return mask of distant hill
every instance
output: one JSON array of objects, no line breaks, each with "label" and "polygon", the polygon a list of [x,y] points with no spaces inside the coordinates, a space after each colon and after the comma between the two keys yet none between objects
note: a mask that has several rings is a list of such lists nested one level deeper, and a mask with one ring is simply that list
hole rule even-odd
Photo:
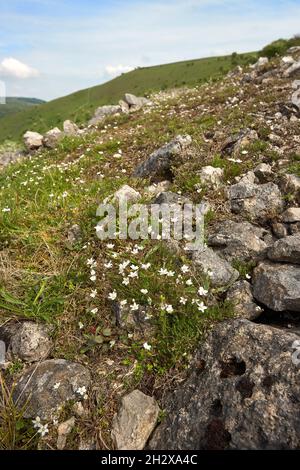
[{"label": "distant hill", "polygon": [[14,97],[7,97],[6,100],[6,104],[4,105],[0,105],[0,118],[4,118],[2,117],[19,112],[27,109],[30,107],[38,105],[45,103],[45,101],[38,99],[34,98]]},{"label": "distant hill", "polygon": [[96,108],[101,105],[117,103],[126,92],[144,96],[150,92],[185,86],[194,86],[212,79],[217,79],[239,64],[244,65],[257,59],[257,53],[253,53],[235,54],[225,56],[206,58],[137,69],[122,75],[104,84],[76,92],[67,96],[42,104],[34,108],[24,110],[15,115],[9,115],[1,119],[0,132],[0,143],[7,139],[18,140],[27,129],[38,131],[43,133],[55,126],[61,126],[65,119],[73,119],[76,123],[86,122],[91,116]]}]

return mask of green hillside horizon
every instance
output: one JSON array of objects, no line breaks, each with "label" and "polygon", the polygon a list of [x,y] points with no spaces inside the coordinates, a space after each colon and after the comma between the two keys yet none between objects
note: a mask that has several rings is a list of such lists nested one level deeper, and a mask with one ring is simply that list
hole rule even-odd
[{"label": "green hillside horizon", "polygon": [[157,91],[186,86],[193,86],[206,82],[211,79],[216,80],[238,65],[245,65],[254,61],[258,57],[256,52],[246,53],[184,61],[149,67],[138,68],[130,72],[117,77],[103,84],[75,92],[71,94],[14,114],[0,117],[0,143],[6,140],[19,140],[27,130],[37,131],[43,133],[56,126],[61,127],[65,119],[71,119],[80,124],[86,122],[92,116],[94,111],[98,106],[117,103],[127,92],[144,96]]}]

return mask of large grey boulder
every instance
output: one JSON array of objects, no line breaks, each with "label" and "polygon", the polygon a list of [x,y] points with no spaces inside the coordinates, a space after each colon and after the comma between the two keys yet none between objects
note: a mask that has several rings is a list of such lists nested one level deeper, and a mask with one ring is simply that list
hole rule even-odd
[{"label": "large grey boulder", "polygon": [[269,259],[276,262],[284,262],[296,264],[300,264],[300,234],[298,235],[289,236],[279,240],[269,249],[268,254]]},{"label": "large grey boulder", "polygon": [[97,109],[93,117],[89,122],[89,125],[96,125],[102,123],[107,117],[112,116],[118,114],[122,112],[122,109],[120,105],[106,105],[98,108]]},{"label": "large grey boulder", "polygon": [[64,134],[59,128],[55,127],[47,132],[44,137],[43,139],[43,143],[45,147],[52,149],[56,147],[59,141],[63,138]]},{"label": "large grey boulder", "polygon": [[89,386],[91,378],[90,373],[84,366],[61,359],[53,359],[42,362],[30,368],[24,373],[15,387],[13,397],[17,406],[22,407],[25,405],[24,418],[33,418],[38,416],[42,419],[47,419],[51,418],[59,408],[70,400],[80,400]]},{"label": "large grey boulder", "polygon": [[260,316],[263,311],[261,307],[257,305],[254,301],[252,290],[250,283],[244,280],[241,280],[232,285],[232,287],[228,290],[227,295],[227,300],[233,303],[235,312],[238,316],[250,320],[254,320]]},{"label": "large grey boulder", "polygon": [[212,246],[220,254],[227,260],[231,261],[236,259],[244,261],[250,261],[264,258],[269,245],[265,239],[269,234],[268,230],[253,225],[248,222],[237,222],[226,220],[215,225],[208,235],[208,245]]},{"label": "large grey boulder", "polygon": [[255,183],[255,175],[251,178],[251,172],[248,174],[237,183],[229,188],[229,198],[232,212],[250,217],[253,220],[262,220],[271,219],[283,211],[284,205],[281,193],[277,185],[273,183],[268,183],[259,185]]},{"label": "large grey boulder", "polygon": [[121,408],[116,416],[114,417],[111,434],[117,450],[142,450],[147,442],[157,423],[158,416],[160,411],[155,399],[142,393],[138,390],[134,390],[134,391],[122,398]]},{"label": "large grey boulder", "polygon": [[171,168],[175,163],[176,157],[182,153],[192,142],[192,138],[188,135],[183,136],[179,135],[170,142],[164,145],[164,146],[152,153],[148,159],[140,164],[136,169],[134,173],[134,177],[140,177],[142,178],[150,176],[161,176],[170,177],[171,173]]},{"label": "large grey boulder", "polygon": [[233,449],[237,450],[288,449],[296,449],[300,447],[300,417],[299,413],[300,391],[298,383],[299,377],[299,368],[292,362],[293,344],[300,336],[263,325],[257,325],[246,320],[237,319],[222,323],[215,327],[200,347],[191,368],[190,376],[167,401],[165,418],[152,437],[149,444],[150,449],[161,450],[212,450]]},{"label": "large grey boulder", "polygon": [[225,287],[236,281],[238,279],[239,275],[238,271],[233,268],[226,260],[222,258],[210,248],[207,247],[202,250],[194,251],[192,255],[192,259],[195,265],[195,266],[199,267],[201,271],[209,275],[210,281],[212,287]]},{"label": "large grey boulder", "polygon": [[23,138],[25,146],[29,151],[38,149],[43,146],[43,136],[36,132],[28,131],[24,134]]},{"label": "large grey boulder", "polygon": [[253,294],[255,299],[272,310],[279,312],[288,311],[300,312],[300,266],[298,265],[272,263],[268,262],[263,262],[253,271]]}]

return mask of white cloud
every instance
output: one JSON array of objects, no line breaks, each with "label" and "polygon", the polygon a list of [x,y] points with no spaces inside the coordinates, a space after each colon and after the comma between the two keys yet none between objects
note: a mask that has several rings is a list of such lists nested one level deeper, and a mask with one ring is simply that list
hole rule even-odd
[{"label": "white cloud", "polygon": [[115,66],[111,65],[107,65],[105,68],[105,71],[107,75],[112,76],[117,76],[123,73],[126,73],[131,71],[134,70],[134,67],[130,66],[125,66],[121,64]]},{"label": "white cloud", "polygon": [[6,58],[1,62],[0,67],[0,75],[12,77],[20,79],[25,79],[35,77],[39,75],[39,72],[35,69],[20,61],[11,57],[10,58]]}]

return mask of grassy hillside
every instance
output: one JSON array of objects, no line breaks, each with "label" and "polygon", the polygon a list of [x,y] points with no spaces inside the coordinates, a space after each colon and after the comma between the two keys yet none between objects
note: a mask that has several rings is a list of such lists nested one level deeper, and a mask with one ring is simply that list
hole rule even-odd
[{"label": "grassy hillside", "polygon": [[0,142],[8,139],[15,140],[20,138],[25,131],[29,129],[44,132],[57,125],[61,125],[66,118],[74,119],[77,123],[84,122],[91,116],[95,108],[100,105],[117,103],[127,91],[139,95],[144,95],[151,92],[175,87],[192,86],[206,81],[211,78],[216,79],[237,65],[247,63],[257,56],[255,52],[246,54],[234,54],[230,56],[207,58],[138,69],[116,78],[102,85],[79,91],[65,97],[43,104],[37,108],[27,110],[20,113],[16,116],[8,116],[1,119],[0,134]]},{"label": "grassy hillside", "polygon": [[12,97],[7,97],[6,100],[6,104],[0,106],[0,118],[28,109],[30,107],[44,103],[46,103],[42,100],[41,100],[34,98]]}]

